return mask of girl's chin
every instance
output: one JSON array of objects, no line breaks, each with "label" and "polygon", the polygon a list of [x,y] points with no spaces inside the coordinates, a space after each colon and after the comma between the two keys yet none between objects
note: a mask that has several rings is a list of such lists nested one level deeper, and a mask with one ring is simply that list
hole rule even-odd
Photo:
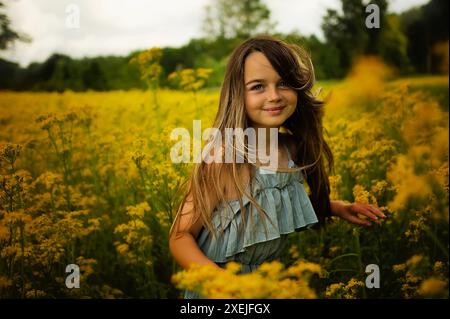
[{"label": "girl's chin", "polygon": [[269,116],[271,117],[267,117],[261,122],[265,124],[262,126],[269,127],[278,127],[282,125],[286,120],[285,116],[279,116],[275,117],[273,116]]},{"label": "girl's chin", "polygon": [[283,121],[265,121],[265,122],[254,125],[255,128],[278,128],[285,122]]},{"label": "girl's chin", "polygon": [[278,128],[284,124],[288,117],[284,116],[265,116],[258,119],[260,120],[257,121],[251,121],[250,123],[252,127],[257,128]]}]

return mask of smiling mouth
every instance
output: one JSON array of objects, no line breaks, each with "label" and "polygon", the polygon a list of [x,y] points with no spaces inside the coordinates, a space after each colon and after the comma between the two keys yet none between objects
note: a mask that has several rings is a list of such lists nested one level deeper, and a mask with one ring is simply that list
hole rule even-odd
[{"label": "smiling mouth", "polygon": [[276,107],[264,109],[262,110],[272,112],[274,111],[278,111],[283,109],[287,106],[282,106],[278,107]]}]

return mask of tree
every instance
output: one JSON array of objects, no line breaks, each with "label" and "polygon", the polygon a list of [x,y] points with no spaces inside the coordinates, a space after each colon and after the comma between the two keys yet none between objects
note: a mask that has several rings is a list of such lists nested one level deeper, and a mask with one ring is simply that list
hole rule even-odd
[{"label": "tree", "polygon": [[[10,28],[10,23],[11,23],[8,17],[4,12],[0,12],[0,50],[4,50],[8,49],[11,44],[18,40],[25,42],[30,42],[31,39],[27,34],[19,33]],[[0,1],[0,10],[4,8],[4,4]]]},{"label": "tree", "polygon": [[89,65],[88,66],[83,75],[83,79],[84,85],[86,89],[92,89],[98,91],[103,91],[107,89],[107,86],[106,81],[104,77],[104,74],[101,69],[98,60],[92,59],[87,64]]},{"label": "tree", "polygon": [[408,40],[404,33],[401,30],[399,20],[399,16],[395,14],[389,14],[385,22],[386,26],[382,33],[381,32],[380,43],[377,53],[389,64],[395,66],[402,71],[407,71],[410,67],[410,62],[407,53]]},{"label": "tree", "polygon": [[288,43],[296,44],[304,48],[309,54],[313,63],[316,80],[321,80],[333,78],[337,78],[344,72],[340,69],[339,58],[338,59],[339,53],[335,47],[330,46],[326,43],[319,40],[315,35],[303,36],[297,29],[286,34],[281,33],[277,33],[274,35]]},{"label": "tree", "polygon": [[272,33],[276,23],[270,21],[270,11],[266,5],[259,0],[215,0],[214,4],[206,6],[206,15],[203,26],[206,37],[212,40],[219,39],[228,39],[237,38],[244,39],[260,33]]},{"label": "tree", "polygon": [[387,0],[373,0],[370,4],[374,4],[378,7],[380,28],[368,28],[365,21],[367,17],[366,8],[366,1],[360,0],[341,0],[343,13],[341,15],[335,10],[328,10],[323,22],[322,27],[328,44],[330,48],[338,52],[341,74],[338,76],[343,76],[350,68],[354,58],[361,55],[375,55],[379,56],[387,63],[401,70],[406,70],[409,64],[406,52],[408,43],[407,39],[401,30],[396,16],[387,14],[388,5]]},{"label": "tree", "polygon": [[[328,9],[322,24],[322,28],[326,39],[329,46],[336,49],[338,53],[342,72],[344,72],[350,68],[352,61],[356,56],[364,54],[368,44],[369,38],[365,24],[365,7],[362,2],[362,0],[341,0],[343,14],[341,15],[335,10]],[[339,74],[339,76],[344,76],[344,74]]]},{"label": "tree", "polygon": [[[369,2],[376,5],[379,9],[379,20],[380,28],[372,28],[370,29],[364,28],[368,35],[368,45],[365,49],[365,53],[370,54],[380,54],[381,47],[383,46],[383,37],[385,32],[392,26],[388,22],[387,11],[388,5],[387,0],[373,0]],[[365,17],[369,13],[365,13]],[[365,5],[363,8],[365,9]]]},{"label": "tree", "polygon": [[20,68],[18,64],[2,59],[0,59],[0,89],[16,89]]},{"label": "tree", "polygon": [[434,56],[433,50],[436,44],[447,42],[449,38],[448,22],[449,18],[449,4],[448,0],[432,0],[428,3],[418,8],[411,9],[403,13],[400,17],[400,23],[409,40],[408,47],[408,55],[416,70],[420,72],[439,72],[439,57]]}]

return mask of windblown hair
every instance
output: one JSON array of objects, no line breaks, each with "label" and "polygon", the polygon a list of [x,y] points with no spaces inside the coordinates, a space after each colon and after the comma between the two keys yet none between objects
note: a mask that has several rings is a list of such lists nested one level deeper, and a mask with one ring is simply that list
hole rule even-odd
[{"label": "windblown hair", "polygon": [[[313,66],[309,55],[300,47],[266,35],[246,39],[233,51],[228,62],[223,83],[221,88],[219,108],[213,126],[225,137],[225,128],[240,128],[244,130],[249,127],[249,120],[245,111],[245,100],[244,67],[247,56],[251,53],[257,51],[264,54],[281,78],[297,92],[297,104],[295,112],[281,125],[291,134],[296,145],[296,163],[298,167],[289,169],[280,169],[280,171],[293,171],[302,170],[310,190],[310,198],[314,209],[319,219],[319,226],[323,226],[326,216],[331,216],[329,195],[330,189],[328,178],[329,172],[333,170],[333,155],[328,145],[324,139],[324,128],[322,124],[324,113],[324,102],[318,99],[312,92],[315,79]],[[209,163],[202,161],[194,166],[185,195],[179,208],[170,232],[171,235],[177,218],[181,212],[188,197],[192,198],[193,204],[192,219],[194,223],[200,217],[203,225],[209,229],[211,233],[215,233],[211,220],[213,211],[218,203],[227,203],[226,191],[221,182],[226,178],[230,178],[239,195],[241,217],[245,225],[245,208],[242,201],[243,194],[247,197],[261,215],[267,217],[264,211],[248,191],[247,186],[252,185],[255,164],[249,161],[226,163],[222,159],[219,163],[215,162]],[[231,145],[226,141],[220,140],[226,145],[226,149],[231,149],[235,160],[237,152],[248,159],[245,152],[248,148],[245,140],[237,138]],[[243,180],[246,172],[250,176],[250,180]],[[216,142],[217,135],[213,135],[210,140]],[[328,165],[327,171],[325,159]]]}]

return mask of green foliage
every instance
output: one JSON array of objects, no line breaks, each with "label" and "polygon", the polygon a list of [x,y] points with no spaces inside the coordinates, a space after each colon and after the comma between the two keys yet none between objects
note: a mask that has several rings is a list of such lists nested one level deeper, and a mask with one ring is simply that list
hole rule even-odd
[{"label": "green foliage", "polygon": [[213,4],[206,7],[206,16],[204,22],[204,32],[209,39],[227,39],[237,38],[244,39],[260,33],[271,33],[276,24],[270,21],[270,11],[266,5],[260,0],[215,0]]},{"label": "green foliage", "polygon": [[[400,15],[400,28],[409,40],[407,50],[408,57],[413,65],[415,72],[426,73],[437,73],[441,72],[440,67],[441,62],[438,57],[434,56],[433,51],[433,46],[440,42],[447,42],[446,47],[448,47],[449,32],[448,28],[449,12],[449,2],[445,0],[432,0],[428,3],[420,7],[413,8],[405,12]],[[448,59],[448,49],[447,51],[447,61]],[[446,70],[448,73],[448,65]]]},{"label": "green foliage", "polygon": [[[31,41],[31,39],[28,35],[16,31],[11,28],[10,25],[11,24],[10,20],[6,14],[0,11],[0,50],[5,50],[9,48],[11,44],[12,44],[16,41],[20,41],[27,42]],[[4,6],[3,2],[0,2],[0,10],[3,10]]]}]

